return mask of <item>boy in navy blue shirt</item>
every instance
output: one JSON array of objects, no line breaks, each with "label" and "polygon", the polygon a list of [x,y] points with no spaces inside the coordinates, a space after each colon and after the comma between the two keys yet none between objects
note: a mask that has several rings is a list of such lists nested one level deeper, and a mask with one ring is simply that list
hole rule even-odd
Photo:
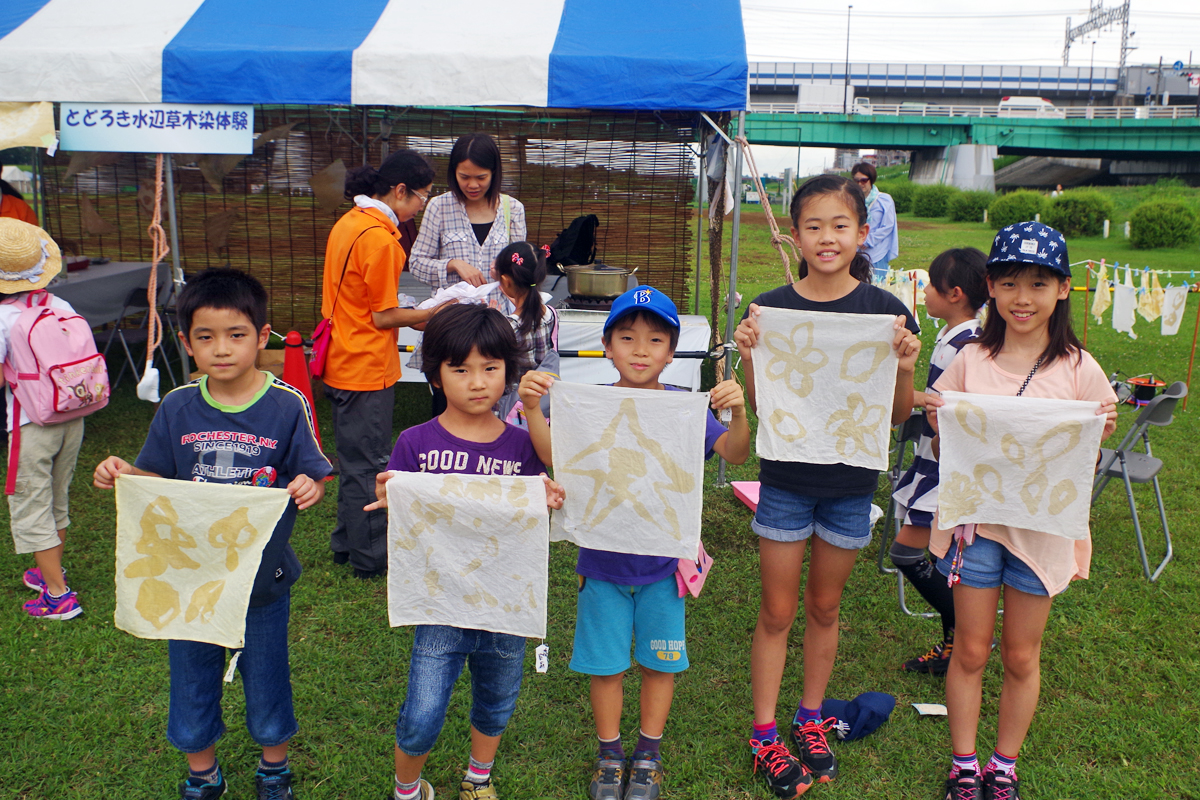
[{"label": "boy in navy blue shirt", "polygon": [[[679,559],[581,549],[576,567],[580,582],[574,648],[570,669],[591,676],[590,696],[599,742],[599,755],[588,792],[592,800],[656,800],[661,793],[663,773],[659,748],[673,696],[674,676],[688,667],[684,628],[684,599],[679,596],[675,577]],[[660,374],[673,359],[680,325],[675,305],[667,296],[649,286],[638,286],[615,300],[603,329],[604,351],[621,377],[614,386],[655,390],[681,390],[660,383]],[[731,410],[732,417],[728,431],[709,413],[705,437],[706,457],[715,451],[732,464],[742,464],[749,456],[750,433],[745,411],[743,391],[734,380],[718,383],[710,392],[712,408]],[[540,460],[551,466],[550,430],[538,403],[554,381],[548,373],[526,372],[518,391],[527,411],[529,432]],[[624,673],[630,666],[631,644],[642,675],[639,739],[627,768],[620,732]]]},{"label": "boy in navy blue shirt", "polygon": [[[245,644],[236,663],[243,677],[248,731],[264,752],[255,778],[259,800],[290,800],[292,775],[288,766],[287,745],[299,728],[294,715],[288,663],[287,636],[291,586],[301,574],[300,564],[289,542],[297,512],[321,501],[330,467],[315,437],[311,410],[301,393],[254,366],[257,351],[266,347],[271,327],[266,324],[267,294],[257,279],[234,269],[213,269],[194,278],[179,296],[180,338],[204,376],[165,395],[134,466],[112,455],[95,469],[94,486],[111,490],[120,474],[147,475],[175,479],[286,488],[293,498],[266,546],[253,586],[246,621]],[[179,787],[183,800],[216,800],[228,788],[215,756],[216,742],[224,732],[220,704],[226,648],[211,644],[171,639],[168,645],[170,664],[170,705],[166,738],[187,756],[190,775]]]}]

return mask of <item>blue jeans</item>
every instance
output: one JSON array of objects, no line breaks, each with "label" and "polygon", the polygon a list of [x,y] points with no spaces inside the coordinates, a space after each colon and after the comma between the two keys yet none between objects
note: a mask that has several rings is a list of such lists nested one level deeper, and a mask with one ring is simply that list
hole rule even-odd
[{"label": "blue jeans", "polygon": [[[1041,580],[1026,563],[1003,545],[977,534],[972,543],[964,548],[960,577],[962,585],[982,589],[998,588],[1003,584],[1030,595],[1045,596],[1049,594]],[[945,558],[939,558],[937,565],[939,572],[946,576],[950,574],[952,560],[957,548],[957,542],[952,541]]]},{"label": "blue jeans", "polygon": [[[264,748],[284,744],[297,733],[298,727],[293,708],[288,659],[288,627],[290,612],[290,592],[269,605],[249,608],[246,619],[245,644],[237,664],[242,679],[246,709],[246,726],[252,738]],[[170,667],[170,701],[167,731],[168,742],[184,753],[201,752],[217,742],[225,730],[220,707],[225,666],[226,648],[213,644],[171,639],[168,643]]]},{"label": "blue jeans", "polygon": [[434,746],[443,726],[452,689],[466,663],[470,670],[472,691],[470,720],[473,727],[486,736],[502,735],[514,710],[522,681],[525,644],[525,637],[480,630],[430,625],[416,627],[406,695],[396,723],[396,743],[401,751],[413,757],[427,754]]},{"label": "blue jeans", "polygon": [[805,540],[814,533],[829,544],[846,550],[858,550],[866,547],[871,541],[870,513],[873,494],[868,494],[829,498],[804,495],[764,484],[760,487],[760,497],[751,527],[758,536],[780,542],[795,542]]}]

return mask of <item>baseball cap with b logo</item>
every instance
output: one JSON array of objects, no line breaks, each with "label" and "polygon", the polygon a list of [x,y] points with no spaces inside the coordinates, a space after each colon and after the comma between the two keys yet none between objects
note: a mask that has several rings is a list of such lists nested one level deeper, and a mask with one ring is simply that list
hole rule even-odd
[{"label": "baseball cap with b logo", "polygon": [[605,333],[622,317],[639,310],[650,312],[660,317],[673,327],[678,328],[680,324],[675,304],[668,296],[650,286],[640,285],[626,292],[613,301],[612,307],[603,327]]}]

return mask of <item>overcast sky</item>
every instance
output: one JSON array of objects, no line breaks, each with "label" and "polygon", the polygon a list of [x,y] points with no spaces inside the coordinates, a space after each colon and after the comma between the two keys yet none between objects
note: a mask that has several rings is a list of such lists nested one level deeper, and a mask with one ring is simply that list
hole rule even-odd
[{"label": "overcast sky", "polygon": [[[1088,3],[1057,0],[1004,0],[1000,3],[964,2],[960,0],[856,0],[850,13],[849,60],[856,62],[1043,65],[1061,65],[1067,16],[1074,27],[1087,21]],[[821,4],[808,0],[742,0],[748,59],[752,61],[844,61],[846,54],[847,3]],[[1131,0],[1131,45],[1139,48],[1128,53],[1129,64],[1185,61],[1200,62],[1200,4],[1186,0]],[[1071,66],[1085,66],[1091,61],[1091,40],[1095,40],[1095,66],[1117,65],[1121,40],[1119,24],[1076,41],[1071,48]],[[754,148],[760,168],[774,172],[796,162],[794,148]],[[824,159],[832,160],[832,151],[809,148],[801,152],[801,172],[820,171]],[[1120,5],[1112,0],[1105,0],[1106,8]]]},{"label": "overcast sky", "polygon": [[[858,0],[850,13],[850,57],[852,61],[977,64],[1061,64],[1067,16],[1075,27],[1087,20],[1089,5],[1058,0],[1005,0],[1000,3],[965,2],[950,0]],[[810,0],[743,0],[743,15],[749,60],[840,61],[845,60],[847,3],[817,3]],[[1183,0],[1131,0],[1131,46],[1139,47],[1128,56],[1131,63],[1156,63],[1161,55],[1168,64],[1178,59],[1187,62],[1189,50],[1200,52],[1200,4]],[[1091,39],[1096,39],[1095,65],[1116,66],[1120,54],[1120,25],[1088,35],[1086,41],[1072,44],[1071,64],[1082,65],[1089,63]],[[1108,0],[1106,8],[1120,5]]]}]

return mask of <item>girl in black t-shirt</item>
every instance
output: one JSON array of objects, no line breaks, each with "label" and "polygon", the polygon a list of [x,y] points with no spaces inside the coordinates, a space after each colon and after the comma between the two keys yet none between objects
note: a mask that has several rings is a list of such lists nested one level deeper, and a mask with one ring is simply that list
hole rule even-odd
[{"label": "girl in black t-shirt", "polygon": [[[822,721],[820,709],[836,657],[840,598],[858,551],[871,541],[870,509],[879,474],[876,470],[844,465],[760,460],[761,493],[752,527],[760,537],[761,605],[752,644],[751,669],[754,727],[751,739],[755,767],[778,797],[791,798],[806,790],[814,780],[826,783],[837,775],[837,764],[825,738],[830,726]],[[851,181],[827,174],[805,182],[791,203],[792,232],[801,254],[797,281],[758,296],[734,334],[744,364],[747,399],[756,408],[752,350],[761,333],[756,317],[761,306],[813,311],[896,315],[894,346],[899,361],[891,423],[899,424],[912,411],[913,370],[920,347],[916,322],[896,297],[870,284],[872,262],[860,251],[869,229],[863,196]],[[790,734],[800,758],[793,757],[778,735],[775,714],[785,663],[790,630],[797,613],[806,540],[814,533],[805,593],[804,688]]]}]

